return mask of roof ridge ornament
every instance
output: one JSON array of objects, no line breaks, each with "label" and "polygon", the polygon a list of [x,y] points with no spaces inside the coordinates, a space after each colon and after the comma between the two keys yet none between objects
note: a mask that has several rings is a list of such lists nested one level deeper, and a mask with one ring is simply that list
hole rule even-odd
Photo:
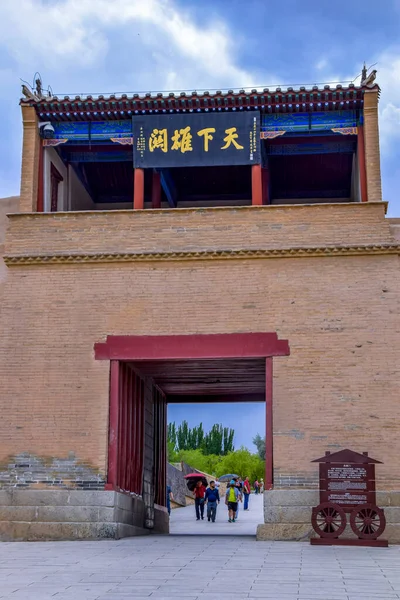
[{"label": "roof ridge ornament", "polygon": [[377,70],[375,69],[371,71],[369,75],[368,74],[369,69],[376,65],[371,65],[367,70],[366,65],[366,63],[364,62],[361,74],[361,87],[366,87],[370,88],[374,87],[376,78]]}]

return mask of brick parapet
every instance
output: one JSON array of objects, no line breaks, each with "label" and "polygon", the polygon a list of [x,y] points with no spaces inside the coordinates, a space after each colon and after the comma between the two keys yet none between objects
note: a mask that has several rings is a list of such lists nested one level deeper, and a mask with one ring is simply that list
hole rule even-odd
[{"label": "brick parapet", "polygon": [[272,250],[388,244],[394,243],[385,215],[386,203],[357,203],[305,206],[275,206],[205,209],[190,209],[69,213],[11,215],[6,242],[6,257],[31,256],[51,256],[86,255],[96,253],[135,253],[198,252],[254,250]]}]

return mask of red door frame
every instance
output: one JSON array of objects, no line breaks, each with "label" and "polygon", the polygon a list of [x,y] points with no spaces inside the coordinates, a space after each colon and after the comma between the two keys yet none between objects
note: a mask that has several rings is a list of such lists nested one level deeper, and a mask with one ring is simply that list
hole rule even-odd
[{"label": "red door frame", "polygon": [[290,352],[288,340],[279,340],[276,333],[239,333],[232,334],[145,336],[108,336],[106,342],[94,344],[95,360],[111,360],[110,379],[110,414],[107,489],[115,489],[118,445],[118,393],[119,389],[118,380],[118,361],[178,360],[244,358],[265,358],[266,362],[266,460],[265,489],[272,489],[273,485],[273,370],[272,365],[274,356],[288,356]]}]

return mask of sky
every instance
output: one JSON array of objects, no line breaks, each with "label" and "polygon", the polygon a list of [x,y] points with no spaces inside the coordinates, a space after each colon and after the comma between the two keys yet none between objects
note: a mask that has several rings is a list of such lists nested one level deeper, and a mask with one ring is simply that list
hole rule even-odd
[{"label": "sky", "polygon": [[242,446],[246,447],[253,452],[257,451],[252,441],[258,432],[263,438],[265,435],[265,403],[239,403],[235,404],[217,403],[212,404],[200,403],[198,404],[168,404],[168,422],[175,422],[178,424],[185,420],[187,421],[190,427],[198,426],[202,422],[204,431],[208,432],[214,424],[221,424],[225,427],[229,427],[235,431],[234,442],[235,449],[239,449]]},{"label": "sky", "polygon": [[[19,194],[21,139],[21,122],[19,105],[21,79],[33,83],[35,72],[39,72],[45,89],[50,88],[54,94],[116,93],[253,88],[306,85],[352,81],[359,75],[364,61],[378,70],[377,81],[381,85],[380,119],[383,196],[389,203],[388,216],[400,216],[400,29],[400,0],[317,0],[287,0],[280,2],[271,0],[129,0],[0,0],[0,197]],[[206,428],[218,421],[237,430],[236,445],[246,444],[256,431],[255,424],[264,422],[263,406],[255,405],[244,410],[241,404],[226,412],[226,407],[193,405],[188,407],[171,407],[170,413],[176,421],[185,417],[193,427],[202,420]]]},{"label": "sky", "polygon": [[380,118],[383,185],[384,199],[389,201],[389,216],[400,216],[400,159],[400,0],[384,0],[379,4],[374,0],[311,0],[278,2],[271,0],[101,0],[0,0],[0,112],[0,197],[19,194],[21,139],[21,121],[18,103],[20,96],[20,79],[32,82],[37,71],[41,74],[44,88],[50,87],[54,94],[138,92],[143,91],[224,89],[246,87],[267,87],[353,80],[361,71],[363,60],[369,66],[377,63],[377,80],[381,87]]}]

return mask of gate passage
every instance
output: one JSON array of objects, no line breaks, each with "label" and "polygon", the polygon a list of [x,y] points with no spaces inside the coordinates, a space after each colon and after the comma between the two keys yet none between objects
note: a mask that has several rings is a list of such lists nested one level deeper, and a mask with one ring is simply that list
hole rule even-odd
[{"label": "gate passage", "polygon": [[[326,452],[324,457],[311,461],[319,463],[320,488],[320,504],[312,509],[312,525],[315,532],[321,537],[310,539],[311,544],[338,545],[388,546],[387,540],[377,540],[384,530],[386,525],[384,511],[376,505],[375,478],[375,465],[381,462],[369,457],[367,451],[362,454],[346,449],[335,453]],[[350,526],[356,538],[339,538],[345,530],[347,525],[346,513],[350,515]]]}]

